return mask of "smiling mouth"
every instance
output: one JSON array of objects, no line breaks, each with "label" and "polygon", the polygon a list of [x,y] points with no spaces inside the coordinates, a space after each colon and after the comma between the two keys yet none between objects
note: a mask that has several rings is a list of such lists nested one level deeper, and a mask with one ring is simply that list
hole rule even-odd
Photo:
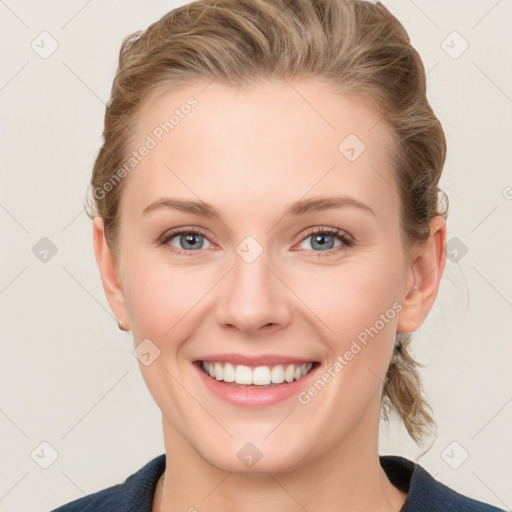
[{"label": "smiling mouth", "polygon": [[311,362],[303,364],[292,364],[294,363],[279,365],[250,367],[245,365],[236,365],[226,362],[214,362],[198,361],[196,362],[204,373],[216,381],[221,381],[233,387],[248,388],[269,388],[288,384],[301,379],[307,375],[312,369],[317,367],[321,363],[315,362]]}]

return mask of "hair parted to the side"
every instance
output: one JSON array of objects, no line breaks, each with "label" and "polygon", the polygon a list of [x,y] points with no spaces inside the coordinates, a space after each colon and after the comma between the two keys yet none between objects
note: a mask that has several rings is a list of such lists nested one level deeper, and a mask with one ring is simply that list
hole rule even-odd
[{"label": "hair parted to the side", "polygon": [[[336,92],[356,96],[382,113],[382,121],[388,124],[396,143],[389,148],[395,171],[395,185],[400,199],[402,240],[407,248],[424,241],[429,237],[429,222],[436,214],[447,218],[448,202],[438,187],[446,153],[446,142],[441,124],[433,112],[426,97],[426,78],[423,64],[404,27],[381,3],[362,0],[203,0],[190,3],[171,11],[144,30],[128,35],[123,41],[119,56],[119,62],[105,114],[103,142],[95,161],[90,185],[94,193],[86,201],[86,212],[91,219],[98,215],[104,219],[106,239],[112,252],[117,253],[119,232],[119,203],[127,176],[105,194],[105,185],[126,161],[138,112],[155,96],[195,82],[214,80],[235,87],[253,84],[261,80],[284,80],[313,78],[333,86]],[[382,400],[384,419],[388,420],[388,412],[395,410],[416,443],[421,444],[425,435],[435,424],[424,396],[416,363],[408,351],[409,336],[403,337],[401,347],[394,352],[383,387]]]}]

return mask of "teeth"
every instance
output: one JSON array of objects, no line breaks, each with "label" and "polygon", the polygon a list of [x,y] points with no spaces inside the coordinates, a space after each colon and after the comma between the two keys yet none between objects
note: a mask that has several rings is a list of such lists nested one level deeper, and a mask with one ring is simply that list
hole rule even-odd
[{"label": "teeth", "polygon": [[222,375],[222,367],[220,363],[214,363],[215,374],[214,372],[214,374],[216,379],[219,380],[220,380],[219,375]]},{"label": "teeth", "polygon": [[289,365],[284,372],[284,377],[287,382],[292,382],[294,379],[295,368],[294,365]]},{"label": "teeth", "polygon": [[[252,372],[250,367],[242,365],[237,365],[235,368],[235,382],[239,384],[245,384],[249,385],[253,383],[252,380]],[[219,380],[224,380],[221,373]]]},{"label": "teeth", "polygon": [[247,385],[261,385],[280,384],[284,382],[292,382],[303,377],[311,370],[313,363],[309,363],[301,365],[290,364],[285,366],[281,365],[269,366],[259,366],[254,368],[244,365],[234,365],[230,363],[211,362],[202,362],[203,371],[218,381],[231,382]]},{"label": "teeth", "polygon": [[272,383],[280,384],[280,383],[284,382],[284,370],[282,365],[277,365],[272,368],[271,375],[271,379]]},{"label": "teeth", "polygon": [[255,368],[252,372],[252,384],[259,385],[267,385],[271,383],[271,369],[267,366],[261,366]]},{"label": "teeth", "polygon": [[225,363],[223,372],[222,373],[223,380],[226,382],[234,382],[235,380],[235,370],[234,366],[230,363]]}]

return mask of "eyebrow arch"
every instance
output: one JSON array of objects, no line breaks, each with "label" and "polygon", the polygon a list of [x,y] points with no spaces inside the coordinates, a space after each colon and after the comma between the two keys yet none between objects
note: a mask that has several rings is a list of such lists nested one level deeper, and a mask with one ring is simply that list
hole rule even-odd
[{"label": "eyebrow arch", "polygon": [[[298,216],[313,212],[344,207],[354,207],[372,214],[376,216],[374,210],[364,203],[351,196],[339,196],[316,197],[300,200],[291,204],[285,211],[284,216]],[[218,213],[211,204],[201,201],[177,199],[165,197],[157,200],[149,205],[142,211],[142,216],[155,209],[166,208],[174,209],[206,217],[220,217]]]}]

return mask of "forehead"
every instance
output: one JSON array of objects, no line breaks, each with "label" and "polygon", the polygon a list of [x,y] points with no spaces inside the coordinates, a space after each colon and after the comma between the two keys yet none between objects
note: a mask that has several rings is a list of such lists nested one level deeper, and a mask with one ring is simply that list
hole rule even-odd
[{"label": "forehead", "polygon": [[293,82],[264,82],[236,89],[219,83],[199,83],[164,93],[146,103],[138,114],[130,146],[134,152],[144,146],[151,147],[130,174],[124,195],[130,195],[130,203],[141,207],[167,193],[174,196],[212,198],[221,201],[245,194],[247,200],[296,199],[310,192],[316,195],[333,192],[333,186],[340,193],[349,193],[379,203],[397,199],[389,148],[394,144],[393,135],[380,111],[362,98],[336,93],[324,83],[304,80]]}]

